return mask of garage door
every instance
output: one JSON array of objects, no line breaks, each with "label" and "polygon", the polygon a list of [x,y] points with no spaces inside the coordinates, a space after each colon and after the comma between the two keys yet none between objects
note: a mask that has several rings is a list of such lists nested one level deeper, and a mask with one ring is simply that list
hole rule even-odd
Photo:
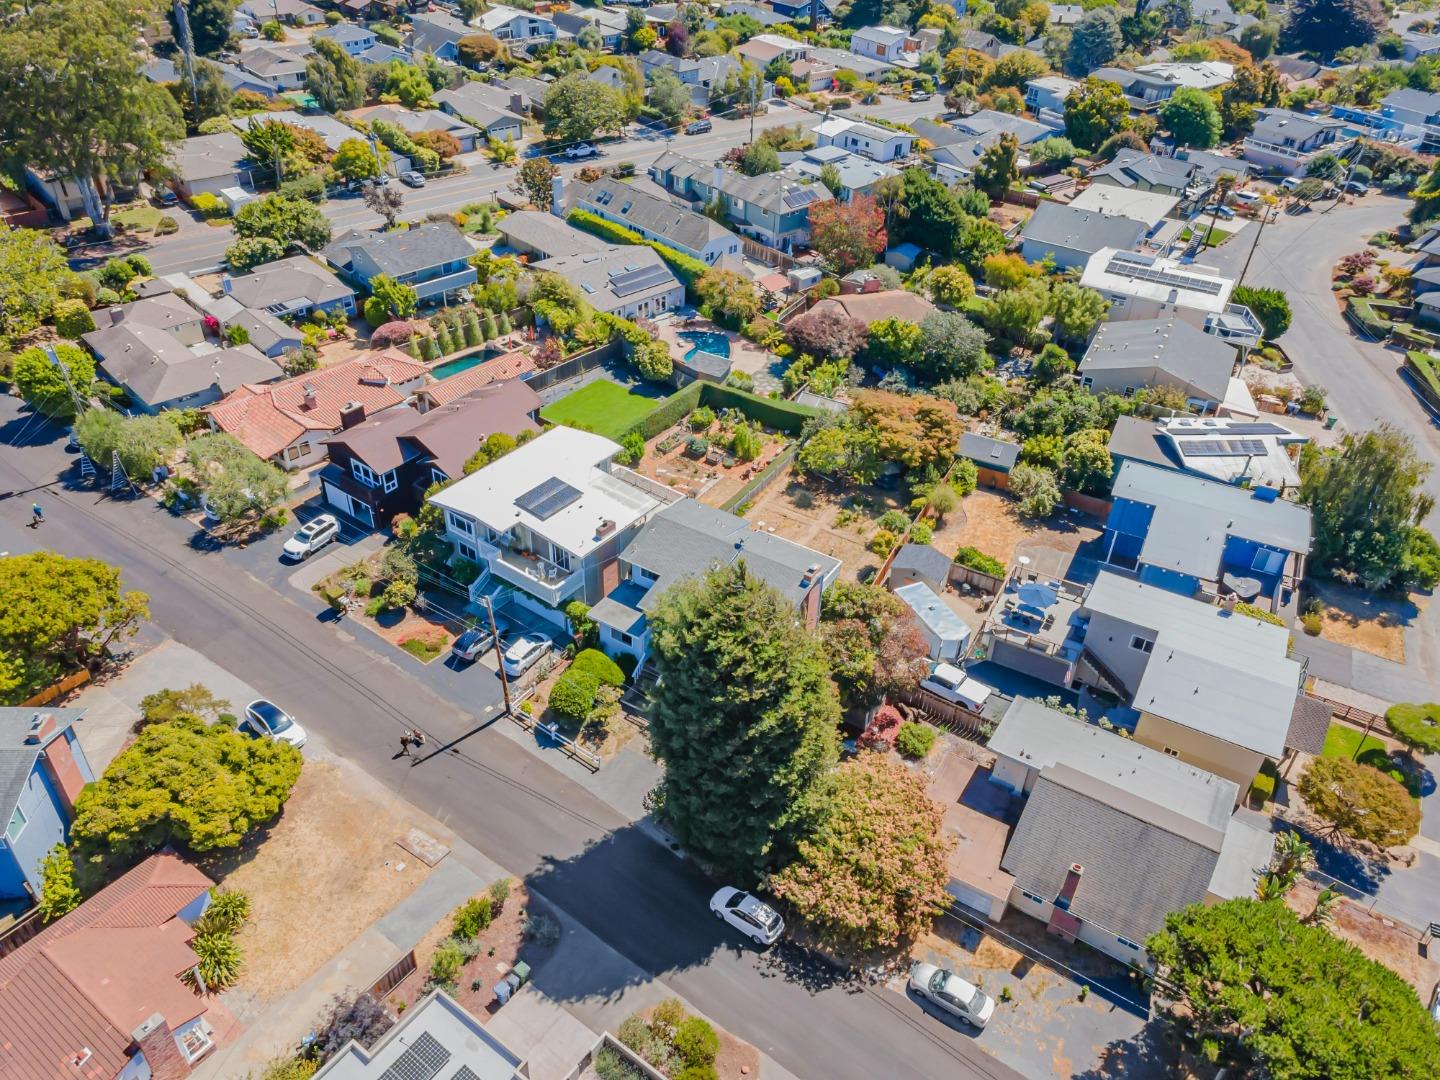
[{"label": "garage door", "polygon": [[374,526],[373,517],[370,507],[364,503],[353,498],[330,482],[324,481],[324,490],[327,502],[341,512],[370,527]]}]

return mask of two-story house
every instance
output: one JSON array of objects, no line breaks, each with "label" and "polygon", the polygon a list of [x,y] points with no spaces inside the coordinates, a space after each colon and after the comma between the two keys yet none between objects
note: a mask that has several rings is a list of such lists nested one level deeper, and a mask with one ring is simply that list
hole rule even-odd
[{"label": "two-story house", "polygon": [[1096,393],[1118,393],[1131,398],[1140,388],[1162,386],[1181,392],[1196,411],[1211,412],[1232,398],[1231,380],[1239,357],[1234,346],[1174,317],[1156,320],[1134,320],[1103,323],[1097,329],[1077,370],[1082,385]]},{"label": "two-story house", "polygon": [[473,35],[479,32],[463,20],[445,11],[418,11],[410,13],[411,31],[409,46],[413,53],[428,53],[443,61],[458,63],[458,42],[464,37]]},{"label": "two-story house", "polygon": [[587,26],[594,27],[600,34],[603,47],[608,52],[620,52],[627,30],[627,15],[623,10],[605,7],[590,8],[576,6],[567,11],[554,11],[550,16],[556,29],[571,35],[577,35]]},{"label": "two-story house", "polygon": [[306,79],[307,55],[313,50],[307,45],[284,48],[261,46],[245,51],[237,63],[240,68],[266,83],[276,94],[303,88]]},{"label": "two-story house", "polygon": [[438,303],[477,282],[477,273],[468,261],[475,251],[455,224],[448,221],[426,223],[403,231],[375,232],[352,230],[342,234],[323,250],[323,256],[340,275],[359,287],[368,289],[370,280],[383,274],[414,289],[421,303]]},{"label": "two-story house", "polygon": [[1058,269],[1083,268],[1095,252],[1107,247],[1127,250],[1138,246],[1149,232],[1148,224],[1124,216],[1077,208],[1053,201],[1042,201],[1021,232],[1021,255],[1029,263],[1039,263],[1049,258]]},{"label": "two-story house", "polygon": [[326,500],[342,512],[365,523],[384,526],[398,513],[414,513],[430,485],[461,476],[466,462],[494,433],[518,437],[528,430],[533,436],[542,426],[537,417],[541,399],[523,380],[512,379],[483,386],[446,404],[422,412],[412,407],[393,408],[361,421],[342,413],[342,430],[325,441],[330,462],[319,473]]},{"label": "two-story house", "polygon": [[857,55],[902,66],[913,65],[919,57],[918,43],[906,29],[881,25],[860,28],[854,31],[851,38],[850,48]]},{"label": "two-story house", "polygon": [[222,292],[248,308],[263,310],[276,317],[302,319],[316,312],[342,311],[353,314],[356,310],[355,291],[310,256],[296,255],[260,265],[243,274],[222,276]]},{"label": "two-story house", "polygon": [[657,510],[619,554],[619,582],[589,613],[600,629],[600,644],[608,654],[628,653],[643,665],[651,647],[647,618],[666,589],[681,579],[703,575],[711,568],[743,561],[746,567],[793,602],[810,629],[818,623],[822,595],[838,576],[841,561],[755,527],[746,520],[687,498]]},{"label": "two-story house", "polygon": [[36,1080],[69,1076],[89,1080],[179,1080],[190,1075],[195,1065],[238,1032],[238,1022],[215,995],[200,995],[184,980],[197,970],[193,925],[209,905],[212,882],[200,871],[169,852],[150,857],[0,958],[0,1015],[6,1018],[1,1062],[6,1076]]},{"label": "two-story house", "polygon": [[820,182],[827,168],[833,168],[839,182],[835,197],[848,204],[856,195],[873,195],[880,182],[886,178],[899,175],[899,168],[851,152],[834,145],[813,147],[800,153],[783,167],[783,171],[804,182]]},{"label": "two-story house", "polygon": [[533,264],[532,270],[558,274],[573,283],[580,291],[587,303],[599,311],[631,320],[650,319],[684,306],[685,287],[654,249],[637,245],[609,245],[597,252],[558,256]]},{"label": "two-story house", "polygon": [[1289,608],[1312,546],[1311,514],[1305,506],[1279,499],[1274,488],[1245,489],[1196,476],[1184,475],[1128,460],[1120,467],[1113,484],[1113,503],[1101,542],[1100,561],[1136,575],[1140,581],[1189,596],[1202,592],[1212,596],[1227,594],[1277,610]]},{"label": "two-story house", "polygon": [[498,608],[514,603],[562,628],[566,626],[562,607],[573,598],[595,605],[619,582],[618,556],[653,514],[681,497],[675,491],[613,462],[622,447],[598,434],[557,426],[428,498],[444,515],[446,534],[457,556],[479,565],[482,571],[469,588],[472,603],[487,595]]},{"label": "two-story house", "polygon": [[[1111,303],[1106,317],[1111,321],[1143,320],[1176,317],[1244,349],[1255,346],[1263,337],[1263,328],[1249,307],[1229,301],[1236,283],[1213,268],[1165,256],[1106,247],[1094,253],[1085,264],[1080,283],[1099,292]],[[1092,186],[1089,191],[1106,190]]]},{"label": "two-story house", "polygon": [[352,22],[342,22],[318,31],[313,37],[332,41],[341,47],[348,55],[358,58],[375,46],[377,42],[375,34],[368,27]]},{"label": "two-story house", "polygon": [[812,50],[812,46],[806,42],[776,34],[761,33],[756,35],[736,48],[736,54],[763,70],[774,61],[782,59],[787,63],[793,64],[807,57]]},{"label": "two-story house", "polygon": [[813,203],[834,199],[824,184],[799,182],[783,173],[771,173],[748,177],[715,163],[696,161],[667,150],[650,166],[650,176],[660,186],[701,209],[718,200],[727,218],[742,235],[749,235],[772,247],[786,251],[809,243],[809,209]]},{"label": "two-story house", "polygon": [[1073,91],[1079,88],[1080,82],[1057,75],[1047,75],[1028,80],[1025,85],[1025,107],[1044,123],[1058,121],[1062,127],[1066,100]]},{"label": "two-story house", "polygon": [[557,32],[555,23],[546,15],[533,11],[527,11],[500,4],[491,4],[472,23],[477,32],[489,33],[500,41],[523,43],[537,41],[554,41]]},{"label": "two-story house", "polygon": [[1330,117],[1307,114],[1281,108],[1260,109],[1253,131],[1242,142],[1242,154],[1244,159],[1269,172],[1277,172],[1288,176],[1303,175],[1313,159],[1327,153],[1338,155],[1350,146],[1351,140],[1345,134],[1345,122]]},{"label": "two-story house", "polygon": [[638,57],[643,73],[649,81],[655,71],[662,68],[670,70],[685,85],[691,89],[692,104],[699,108],[708,108],[710,94],[713,88],[734,73],[739,73],[741,69],[740,60],[728,54],[704,57],[676,57],[667,52],[652,49],[641,53]]},{"label": "two-story house", "polygon": [[839,116],[829,116],[812,130],[819,147],[834,146],[882,162],[896,161],[912,154],[916,136],[912,133],[861,121],[855,121]]},{"label": "two-story house", "polygon": [[552,209],[557,213],[578,209],[631,229],[643,237],[711,265],[726,257],[740,258],[742,245],[738,236],[710,218],[610,177],[605,177],[589,183],[578,182],[567,186],[557,175],[557,198],[552,199]]},{"label": "two-story house", "polygon": [[43,862],[54,845],[68,843],[75,801],[84,785],[95,778],[73,725],[84,716],[84,710],[48,707],[0,707],[0,744],[7,765],[0,780],[0,820],[7,822],[0,844],[0,900],[32,902],[41,894]]}]

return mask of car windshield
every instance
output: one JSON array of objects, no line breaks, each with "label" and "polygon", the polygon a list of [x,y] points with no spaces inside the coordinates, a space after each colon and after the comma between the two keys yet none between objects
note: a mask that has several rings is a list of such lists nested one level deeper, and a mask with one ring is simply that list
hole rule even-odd
[{"label": "car windshield", "polygon": [[940,970],[935,973],[930,982],[929,989],[934,994],[946,997],[964,1007],[969,1007],[972,995],[966,993],[958,980],[952,983],[952,976],[948,971]]},{"label": "car windshield", "polygon": [[283,732],[291,727],[293,722],[285,713],[276,706],[268,702],[261,702],[253,706],[251,711],[270,731],[277,734]]}]

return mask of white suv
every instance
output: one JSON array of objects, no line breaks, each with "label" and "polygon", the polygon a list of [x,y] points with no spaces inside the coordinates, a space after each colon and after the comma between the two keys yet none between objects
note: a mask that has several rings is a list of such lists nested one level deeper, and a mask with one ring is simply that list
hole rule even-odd
[{"label": "white suv", "polygon": [[784,923],[778,912],[751,894],[732,887],[723,887],[714,894],[710,902],[710,908],[715,915],[751,938],[758,944],[767,945],[773,944],[783,931]]},{"label": "white suv", "polygon": [[338,537],[339,530],[337,518],[327,514],[322,514],[313,519],[296,532],[283,546],[283,556],[296,561],[302,561]]},{"label": "white suv", "polygon": [[553,649],[553,644],[550,639],[541,634],[527,633],[516,639],[503,654],[502,663],[506,675],[513,678],[522,675]]},{"label": "white suv", "polygon": [[909,987],[917,994],[931,1001],[942,1009],[977,1028],[983,1028],[995,1012],[995,1001],[977,987],[947,970],[923,962],[913,965],[909,979]]}]

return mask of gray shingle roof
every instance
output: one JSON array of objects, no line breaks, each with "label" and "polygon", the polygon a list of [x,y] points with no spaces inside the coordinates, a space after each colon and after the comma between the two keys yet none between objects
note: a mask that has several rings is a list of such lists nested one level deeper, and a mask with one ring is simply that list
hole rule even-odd
[{"label": "gray shingle roof", "polygon": [[943,589],[948,580],[951,561],[943,552],[928,544],[908,543],[902,546],[892,562],[892,573],[910,573],[927,582],[935,589]]},{"label": "gray shingle roof", "polygon": [[1137,372],[1145,382],[1157,381],[1152,375],[1168,375],[1178,381],[1203,391],[1206,396],[1217,401],[1225,400],[1236,356],[1234,347],[1182,320],[1172,318],[1102,323],[1078,368],[1081,375],[1105,371]]},{"label": "gray shingle roof", "polygon": [[1007,471],[1015,465],[1020,452],[1020,446],[1012,442],[992,438],[973,432],[965,432],[961,437],[959,445],[959,454],[982,466],[1000,471]]},{"label": "gray shingle roof", "polygon": [[[614,245],[597,252],[553,257],[533,264],[533,270],[558,273],[580,289],[586,301],[599,311],[616,312],[646,300],[662,296],[680,287],[680,282],[653,248],[636,245]],[[628,273],[647,268],[655,270],[652,283],[638,288],[633,283],[627,292],[616,283]]]},{"label": "gray shingle roof", "polygon": [[573,188],[575,202],[595,205],[603,208],[605,217],[621,219],[637,228],[651,232],[673,247],[698,252],[714,239],[733,239],[734,234],[711,219],[663,198],[637,190],[633,186],[608,177],[586,184],[576,184]]},{"label": "gray shingle roof", "polygon": [[1197,168],[1188,161],[1168,157],[1164,158],[1152,154],[1124,148],[1105,166],[1092,172],[1092,178],[1105,178],[1123,187],[1133,187],[1142,182],[1154,187],[1168,188],[1173,193],[1181,193],[1191,181]]},{"label": "gray shingle roof", "polygon": [[1331,705],[1305,694],[1300,694],[1296,700],[1285,742],[1288,748],[1318,756],[1322,753],[1333,713]]},{"label": "gray shingle roof", "polygon": [[978,135],[994,132],[1014,134],[1022,147],[1055,135],[1055,130],[1046,125],[1026,118],[984,108],[969,116],[952,120],[952,126],[963,133]]},{"label": "gray shingle roof", "polygon": [[667,507],[653,516],[623,553],[623,559],[658,576],[641,603],[641,610],[650,611],[665,588],[679,580],[705,573],[714,565],[724,566],[743,558],[748,568],[798,605],[808,590],[800,585],[810,565],[820,566],[819,576],[828,577],[840,565],[838,560],[782,538],[753,529],[746,520],[686,498]]},{"label": "gray shingle roof", "polygon": [[346,267],[352,262],[355,251],[366,251],[384,273],[397,276],[450,262],[467,259],[476,252],[457,227],[450,221],[426,223],[406,230],[380,233],[355,230],[343,234],[323,250],[324,257],[335,266]]},{"label": "gray shingle roof", "polygon": [[248,273],[230,278],[228,293],[243,305],[253,308],[265,308],[302,299],[312,305],[332,302],[354,294],[354,290],[328,270],[306,256],[297,255],[258,266]]},{"label": "gray shingle roof", "polygon": [[[7,824],[35,766],[37,757],[44,746],[59,737],[84,715],[85,709],[45,707],[0,707],[0,820]],[[41,741],[34,744],[26,744],[33,719],[38,715],[47,715],[54,717],[55,729]]]},{"label": "gray shingle roof", "polygon": [[1052,248],[1061,248],[1092,254],[1107,246],[1127,250],[1133,248],[1148,231],[1144,224],[1129,218],[1104,214],[1097,211],[1081,210],[1054,202],[1042,201],[1026,224],[1021,235],[1024,240]]}]

